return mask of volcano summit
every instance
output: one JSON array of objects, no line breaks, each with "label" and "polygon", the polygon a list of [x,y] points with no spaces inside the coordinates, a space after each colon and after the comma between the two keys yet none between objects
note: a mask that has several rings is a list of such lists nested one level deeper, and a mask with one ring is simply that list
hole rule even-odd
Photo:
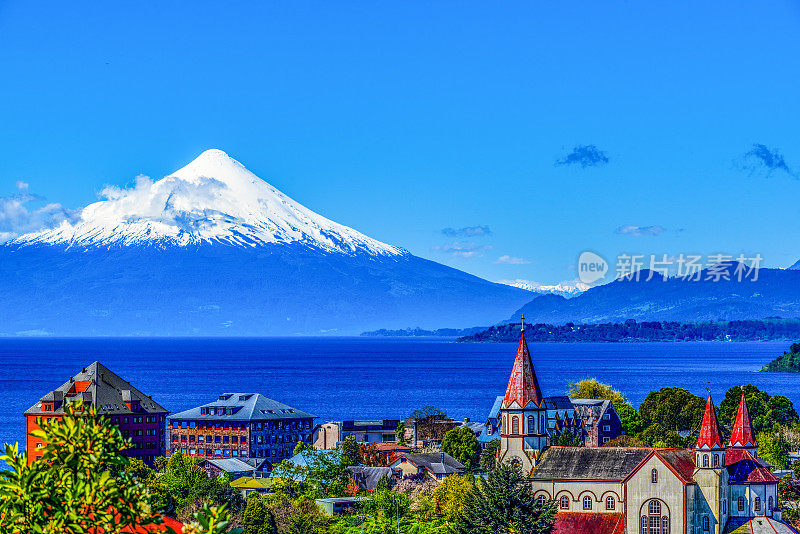
[{"label": "volcano summit", "polygon": [[108,187],[102,192],[105,199],[83,208],[78,217],[57,227],[23,235],[0,247],[0,289],[4,296],[0,314],[0,333],[8,335],[31,333],[59,335],[310,335],[325,333],[350,334],[377,328],[468,326],[491,323],[523,305],[531,296],[523,290],[491,282],[418,257],[314,213],[265,182],[220,150],[209,150],[178,171],[158,181],[140,177],[131,189]]}]

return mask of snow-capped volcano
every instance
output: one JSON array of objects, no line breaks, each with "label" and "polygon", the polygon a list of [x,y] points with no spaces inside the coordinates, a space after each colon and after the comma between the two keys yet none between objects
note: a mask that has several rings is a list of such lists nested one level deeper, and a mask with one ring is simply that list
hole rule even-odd
[{"label": "snow-capped volcano", "polygon": [[24,235],[13,241],[11,245],[50,244],[63,244],[69,247],[105,247],[115,245],[137,245],[180,246],[216,243],[244,247],[257,247],[262,245],[299,243],[322,251],[347,254],[362,253],[385,256],[408,254],[404,250],[370,238],[351,228],[334,222],[308,209],[246,169],[243,165],[220,150],[212,149],[204,152],[193,161],[174,173],[154,182],[148,178],[140,177],[133,188],[107,187],[102,193],[105,199],[85,207],[76,222],[65,221],[55,228]]}]

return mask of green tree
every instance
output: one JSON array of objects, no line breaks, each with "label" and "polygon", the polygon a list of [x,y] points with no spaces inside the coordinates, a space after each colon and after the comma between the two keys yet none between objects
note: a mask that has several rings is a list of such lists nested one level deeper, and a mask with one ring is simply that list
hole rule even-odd
[{"label": "green tree", "polygon": [[266,502],[258,493],[254,492],[248,495],[246,507],[243,516],[242,522],[244,534],[277,534],[277,528],[275,519]]},{"label": "green tree", "polygon": [[293,456],[308,451],[314,450],[313,445],[300,441],[298,441],[294,448],[293,452]]},{"label": "green tree", "polygon": [[438,487],[434,490],[433,495],[436,513],[448,520],[452,520],[464,513],[464,508],[466,504],[467,496],[474,490],[474,484],[472,477],[463,475],[451,475],[446,477]]},{"label": "green tree", "polygon": [[501,443],[499,439],[494,439],[488,442],[481,453],[480,460],[480,466],[484,469],[490,469],[495,467],[497,456]]},{"label": "green tree", "polygon": [[635,435],[644,430],[645,425],[637,410],[627,403],[623,403],[619,405],[615,404],[615,409],[621,421],[621,428],[624,433],[630,435]]},{"label": "green tree", "polygon": [[780,429],[776,427],[775,431],[769,432],[761,432],[755,437],[758,444],[758,456],[771,464],[776,469],[785,469],[788,464],[788,454],[790,451],[790,446],[780,433]]},{"label": "green tree", "polygon": [[682,388],[672,387],[666,387],[650,392],[639,408],[639,413],[645,428],[657,423],[661,427],[677,432],[695,429],[699,428],[704,413],[706,400]]},{"label": "green tree", "polygon": [[680,448],[685,446],[684,440],[675,430],[666,427],[658,423],[655,423],[647,427],[647,428],[635,437],[653,447],[662,448]]},{"label": "green tree", "polygon": [[[6,445],[4,456],[0,457],[11,468],[0,472],[0,531],[4,534],[84,534],[100,530],[116,534],[126,527],[159,523],[161,519],[143,482],[154,480],[151,470],[139,461],[132,461],[120,453],[131,445],[107,419],[81,400],[66,404],[63,420],[37,421],[42,429],[31,433],[47,445],[39,451],[42,457],[29,466],[27,453],[19,454],[18,445]],[[194,514],[184,530],[184,534],[208,534],[239,533],[238,529],[230,530],[230,514],[225,506],[209,506],[205,504]],[[164,532],[172,532],[165,526]]]},{"label": "green tree", "polygon": [[345,467],[360,465],[361,461],[360,447],[354,436],[350,435],[344,439],[341,446],[342,452],[342,465]]},{"label": "green tree", "polygon": [[732,426],[740,401],[742,391],[743,389],[754,433],[772,429],[775,424],[790,426],[798,421],[798,415],[789,399],[783,396],[772,396],[753,385],[749,384],[742,387],[735,386],[729,389],[720,405],[718,416],[721,424]]},{"label": "green tree", "polygon": [[489,471],[486,479],[480,478],[474,489],[467,495],[463,511],[453,522],[453,532],[457,534],[472,534],[476,533],[509,534],[513,533],[530,534],[548,534],[552,532],[555,520],[555,504],[551,502],[537,503],[530,486],[524,478],[520,468],[507,464],[502,464]]},{"label": "green tree", "polygon": [[551,437],[551,445],[558,446],[570,446],[575,447],[582,446],[584,441],[580,430],[570,430],[566,429]]},{"label": "green tree", "polygon": [[395,430],[395,433],[397,444],[402,446],[406,446],[405,433],[406,429],[405,425],[401,420],[398,424]]},{"label": "green tree", "polygon": [[622,393],[614,389],[609,385],[601,383],[595,378],[589,378],[573,382],[569,384],[568,396],[571,398],[580,398],[610,400],[614,403],[615,407],[628,403]]},{"label": "green tree", "polygon": [[448,431],[443,438],[441,445],[441,450],[448,454],[461,463],[468,469],[471,470],[478,467],[480,462],[481,447],[474,432],[467,427],[457,427]]}]

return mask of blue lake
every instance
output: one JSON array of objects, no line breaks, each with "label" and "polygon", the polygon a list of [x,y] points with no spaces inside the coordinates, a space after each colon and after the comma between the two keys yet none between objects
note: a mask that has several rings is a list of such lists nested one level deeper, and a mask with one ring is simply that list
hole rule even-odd
[{"label": "blue lake", "polygon": [[[210,401],[223,392],[257,392],[320,416],[319,421],[346,419],[402,417],[429,403],[457,418],[485,419],[494,397],[504,393],[516,350],[516,344],[462,344],[439,338],[393,338],[109,339],[0,338],[0,389],[3,401],[0,413],[0,442],[24,441],[25,431],[23,412],[44,394],[62,384],[86,365],[98,360],[174,413]],[[534,365],[545,395],[564,394],[570,381],[592,376],[621,390],[635,406],[652,390],[667,386],[681,386],[703,396],[708,385],[718,404],[727,388],[749,382],[770,393],[788,396],[800,410],[800,374],[758,373],[758,369],[788,348],[789,343],[728,343],[530,344]]]}]

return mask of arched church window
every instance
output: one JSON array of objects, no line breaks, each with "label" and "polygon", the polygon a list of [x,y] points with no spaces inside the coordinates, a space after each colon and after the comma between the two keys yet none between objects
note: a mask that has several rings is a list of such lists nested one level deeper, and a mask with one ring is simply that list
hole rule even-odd
[{"label": "arched church window", "polygon": [[761,510],[761,500],[759,496],[756,496],[754,499],[754,510],[757,512]]},{"label": "arched church window", "polygon": [[704,516],[702,520],[702,527],[703,531],[709,531],[710,526],[709,525],[709,518],[706,516]]},{"label": "arched church window", "polygon": [[703,467],[708,467],[709,465],[709,459],[707,454],[704,454],[703,457],[702,461]]},{"label": "arched church window", "polygon": [[662,534],[669,534],[669,518],[667,517],[662,517]]},{"label": "arched church window", "polygon": [[589,496],[585,496],[583,499],[583,509],[586,510],[591,510],[592,508],[592,498]]},{"label": "arched church window", "polygon": [[535,431],[534,426],[535,428],[535,417],[533,416],[528,416],[527,421],[528,427],[526,433],[534,433]]},{"label": "arched church window", "polygon": [[727,500],[723,500],[722,503],[722,510],[723,514],[727,514]]},{"label": "arched church window", "polygon": [[648,506],[648,511],[649,515],[660,515],[661,513],[661,506],[660,502],[656,500],[651,500]]},{"label": "arched church window", "polygon": [[648,534],[648,520],[647,516],[642,516],[640,522],[640,534]]},{"label": "arched church window", "polygon": [[511,433],[515,435],[520,433],[519,430],[519,417],[517,416],[513,416],[512,419],[512,431]]},{"label": "arched church window", "polygon": [[537,505],[541,507],[545,505],[546,501],[546,499],[543,495],[539,495],[536,500]]},{"label": "arched church window", "polygon": [[653,483],[657,483],[658,481],[658,473],[657,469],[652,469],[651,474],[651,482]]},{"label": "arched church window", "polygon": [[545,418],[542,414],[542,416],[540,416],[540,423],[539,432],[540,434],[544,434],[545,432]]},{"label": "arched church window", "polygon": [[608,496],[606,500],[606,509],[609,510],[614,510],[615,508],[615,500],[613,496]]},{"label": "arched church window", "polygon": [[713,458],[713,463],[714,467],[719,467],[720,463],[720,458],[718,454],[715,454]]},{"label": "arched church window", "polygon": [[565,495],[560,498],[560,508],[563,509],[568,509],[569,505],[569,500],[568,496]]},{"label": "arched church window", "polygon": [[745,499],[743,496],[739,496],[738,499],[738,511],[740,511],[740,512],[745,510]]}]

